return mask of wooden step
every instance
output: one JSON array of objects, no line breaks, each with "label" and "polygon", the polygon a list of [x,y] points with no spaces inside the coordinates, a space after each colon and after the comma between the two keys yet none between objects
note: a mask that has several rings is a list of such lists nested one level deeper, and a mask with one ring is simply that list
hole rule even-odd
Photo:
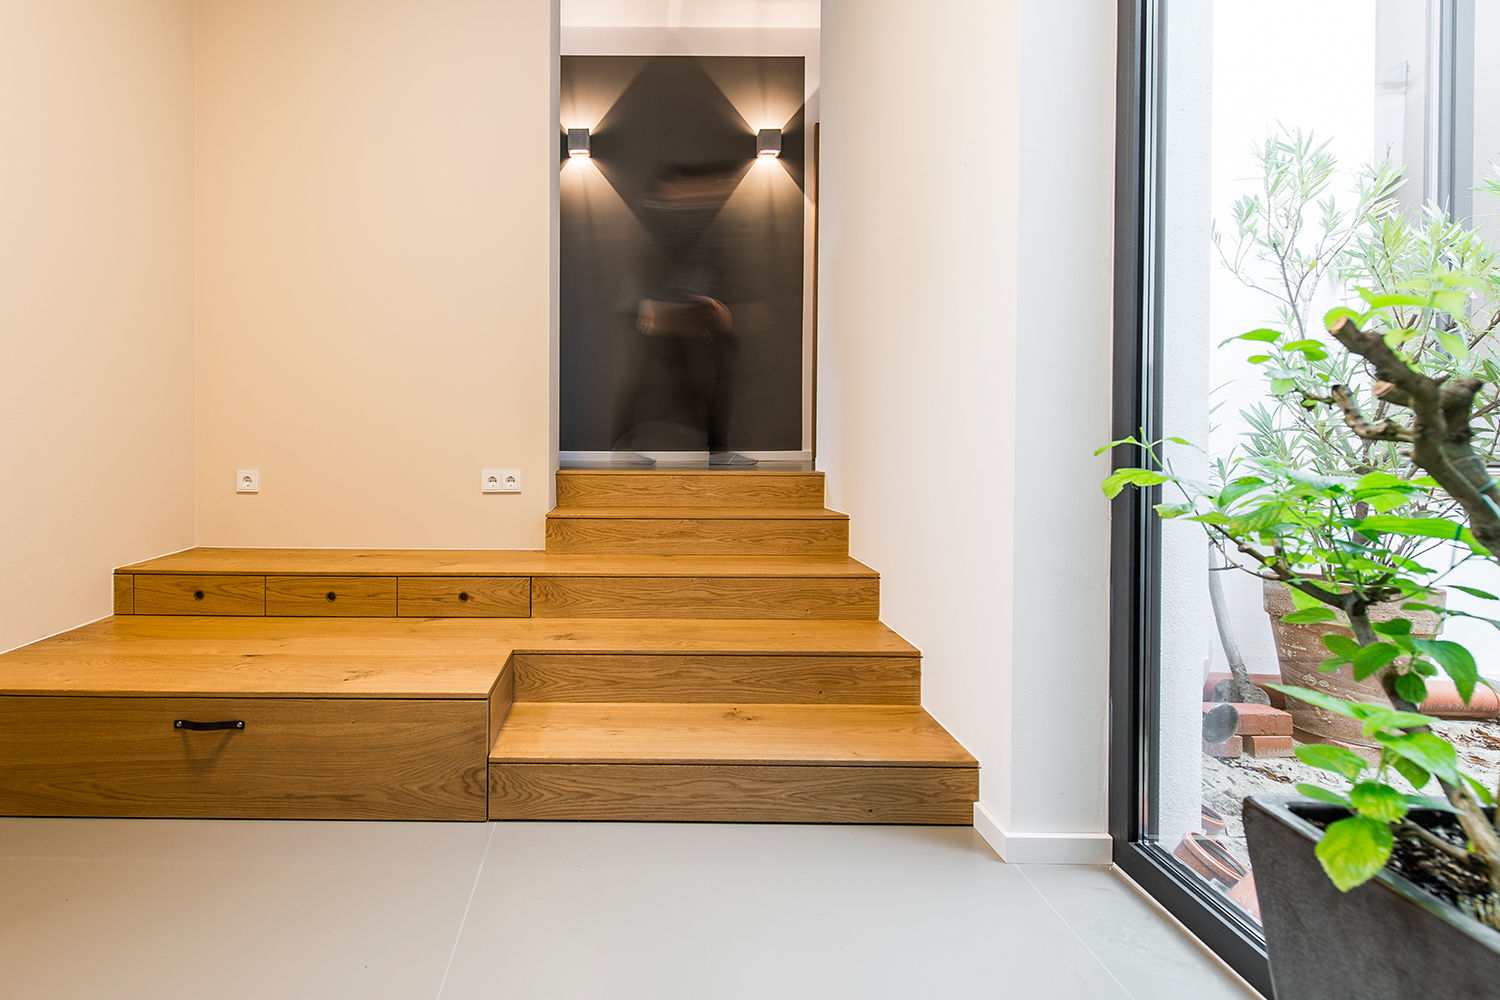
[{"label": "wooden step", "polygon": [[522,701],[589,702],[724,702],[737,701],[820,704],[918,704],[920,699],[920,657],[913,655],[812,655],[789,652],[773,654],[673,653],[640,654],[517,653],[511,661],[516,673],[516,698]]},{"label": "wooden step", "polygon": [[[879,579],[873,569],[840,555],[738,555],[562,554],[528,551],[246,549],[197,548],[124,567],[115,576],[130,577],[135,612],[176,614],[369,615],[525,615],[548,618],[878,619]],[[245,581],[257,581],[263,596],[223,610],[211,597],[226,589],[245,590]],[[404,580],[406,592],[425,594],[440,582],[453,600],[400,602]],[[516,592],[513,601],[462,602],[462,594]],[[146,598],[159,590],[170,593],[168,604]]]},{"label": "wooden step", "polygon": [[558,507],[598,506],[603,507],[637,506],[648,507],[801,507],[822,508],[824,504],[824,475],[820,472],[795,472],[760,470],[686,471],[654,470],[560,470],[556,477]]},{"label": "wooden step", "polygon": [[761,704],[653,704],[516,702],[489,755],[490,815],[496,819],[926,823],[969,824],[977,791],[976,761],[919,707]]},{"label": "wooden step", "polygon": [[558,507],[547,515],[546,546],[549,553],[821,555],[846,555],[848,550],[848,516],[819,507],[765,508],[715,507]]},{"label": "wooden step", "polygon": [[798,576],[759,576],[647,577],[625,576],[565,577],[533,578],[531,611],[532,617],[588,618],[749,619],[877,619],[879,612],[879,580],[870,577]]}]

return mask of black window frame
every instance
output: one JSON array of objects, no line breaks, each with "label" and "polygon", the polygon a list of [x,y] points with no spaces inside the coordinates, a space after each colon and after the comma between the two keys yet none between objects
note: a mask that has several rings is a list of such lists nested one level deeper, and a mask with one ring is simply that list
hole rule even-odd
[{"label": "black window frame", "polygon": [[[1158,490],[1127,490],[1114,501],[1111,530],[1109,823],[1114,863],[1262,994],[1273,995],[1263,933],[1244,913],[1182,866],[1153,838],[1157,789],[1161,525],[1152,508],[1160,499]],[[1161,131],[1163,54],[1167,37],[1166,0],[1118,0],[1118,20],[1113,425],[1114,438],[1160,439],[1164,388],[1162,321]],[[1471,212],[1472,141],[1464,115],[1473,121],[1474,0],[1431,0],[1437,15],[1435,132],[1436,198],[1458,219]],[[1114,467],[1141,465],[1142,455],[1124,447],[1115,450]]]}]

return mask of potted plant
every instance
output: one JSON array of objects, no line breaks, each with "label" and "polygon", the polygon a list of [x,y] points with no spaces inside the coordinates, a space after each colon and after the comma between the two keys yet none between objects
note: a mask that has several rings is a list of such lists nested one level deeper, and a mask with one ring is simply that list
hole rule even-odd
[{"label": "potted plant", "polygon": [[[1331,350],[1314,327],[1315,300],[1331,281],[1367,289],[1372,302],[1390,305],[1395,327],[1422,331],[1403,345],[1412,363],[1434,375],[1478,376],[1493,384],[1500,374],[1484,343],[1495,328],[1500,289],[1500,261],[1472,228],[1453,221],[1433,204],[1411,219],[1396,203],[1403,172],[1388,161],[1357,172],[1348,211],[1331,192],[1339,167],[1328,146],[1301,132],[1283,129],[1267,137],[1256,153],[1260,187],[1236,200],[1226,232],[1216,226],[1211,237],[1224,267],[1242,284],[1264,296],[1276,314],[1276,327],[1252,331],[1239,337],[1255,346],[1250,361],[1261,366],[1267,397],[1240,412],[1246,431],[1238,448],[1246,464],[1255,468],[1298,469],[1324,477],[1362,478],[1377,472],[1411,482],[1420,472],[1398,442],[1349,434],[1340,409],[1327,403],[1327,386],[1338,385],[1379,424],[1394,404],[1378,394],[1363,360],[1344,350]],[[1312,621],[1281,581],[1265,580],[1262,589],[1284,683],[1305,687],[1317,676],[1327,634],[1354,639],[1346,621]],[[1438,269],[1463,276],[1471,307],[1436,322],[1426,306],[1402,299],[1402,292]],[[1375,747],[1357,724],[1299,701],[1289,702],[1298,734],[1343,743],[1359,750]],[[1419,638],[1435,638],[1442,616],[1387,604],[1374,606],[1372,620],[1407,616]],[[1414,517],[1451,515],[1452,500],[1440,491],[1408,494],[1401,513]],[[1471,419],[1486,432],[1475,440],[1481,457],[1491,461],[1497,453],[1496,408],[1481,405]],[[1382,700],[1376,684],[1344,676],[1323,681],[1342,697],[1373,702]],[[1431,538],[1387,538],[1390,558],[1415,559]],[[1442,606],[1443,593],[1428,594],[1428,603]]]},{"label": "potted plant", "polygon": [[[1430,679],[1446,673],[1466,703],[1480,680],[1473,654],[1457,643],[1416,635],[1406,618],[1378,620],[1370,609],[1384,603],[1445,617],[1462,613],[1431,603],[1443,575],[1422,564],[1430,544],[1460,545],[1466,559],[1493,560],[1500,551],[1500,491],[1476,442],[1476,415],[1497,405],[1480,397],[1484,379],[1455,369],[1467,361],[1461,331],[1472,315],[1473,278],[1463,274],[1435,274],[1395,292],[1362,291],[1368,310],[1334,309],[1325,319],[1334,347],[1368,368],[1374,380],[1368,394],[1314,375],[1287,375],[1302,407],[1333,412],[1352,451],[1368,443],[1394,446],[1411,466],[1410,476],[1376,469],[1355,477],[1312,473],[1259,455],[1219,464],[1219,482],[1199,485],[1176,476],[1156,445],[1133,440],[1149,461],[1111,474],[1105,492],[1174,483],[1182,501],[1157,505],[1162,516],[1197,520],[1244,569],[1285,586],[1295,600],[1294,622],[1343,622],[1350,634],[1324,636],[1320,670],[1377,682],[1384,704],[1342,698],[1313,686],[1280,688],[1320,711],[1354,721],[1379,749],[1373,762],[1343,747],[1305,744],[1295,750],[1302,762],[1342,778],[1339,788],[1298,784],[1305,801],[1248,800],[1246,822],[1278,1000],[1386,997],[1405,987],[1433,996],[1487,995],[1500,971],[1500,843],[1491,791],[1461,771],[1455,748],[1432,730],[1433,719],[1418,712]],[[1316,354],[1284,332],[1247,336],[1277,349],[1264,364],[1290,352]],[[1445,346],[1424,360],[1413,347],[1430,339]],[[1315,863],[1329,880],[1308,880],[1307,868]]]}]

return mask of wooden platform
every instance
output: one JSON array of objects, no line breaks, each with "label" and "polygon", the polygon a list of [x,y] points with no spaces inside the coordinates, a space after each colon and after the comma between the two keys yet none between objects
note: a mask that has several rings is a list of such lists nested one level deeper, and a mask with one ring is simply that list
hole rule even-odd
[{"label": "wooden platform", "polygon": [[0,813],[69,815],[479,819],[485,818],[968,823],[977,790],[977,763],[920,708],[920,654],[877,620],[879,575],[846,555],[848,519],[823,507],[822,477],[811,473],[560,472],[557,552],[196,548],[121,568],[115,575],[116,616],[0,656]]}]

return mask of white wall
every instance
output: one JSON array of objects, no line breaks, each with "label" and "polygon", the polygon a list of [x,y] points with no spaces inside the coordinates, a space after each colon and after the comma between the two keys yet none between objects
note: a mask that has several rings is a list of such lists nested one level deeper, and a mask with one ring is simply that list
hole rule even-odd
[{"label": "white wall", "polygon": [[[556,0],[209,0],[200,7],[198,59],[198,532],[200,545],[539,548],[552,495],[556,148]],[[481,468],[519,468],[525,491],[519,495],[481,495]],[[249,467],[262,474],[259,495],[235,495],[234,472]]]},{"label": "white wall", "polygon": [[1107,507],[1097,489],[1107,461],[1089,457],[1109,433],[1115,9],[1103,0],[991,2],[952,0],[915,5],[895,0],[824,0],[823,137],[820,254],[820,465],[828,472],[831,505],[852,514],[852,552],[882,572],[883,618],[924,651],[924,703],[981,761],[981,801],[975,820],[1009,860],[1108,861],[1105,809]]},{"label": "white wall", "polygon": [[188,0],[40,0],[0,4],[0,530],[0,651],[111,613],[111,568],[193,544],[194,343],[193,338],[193,4]]}]

